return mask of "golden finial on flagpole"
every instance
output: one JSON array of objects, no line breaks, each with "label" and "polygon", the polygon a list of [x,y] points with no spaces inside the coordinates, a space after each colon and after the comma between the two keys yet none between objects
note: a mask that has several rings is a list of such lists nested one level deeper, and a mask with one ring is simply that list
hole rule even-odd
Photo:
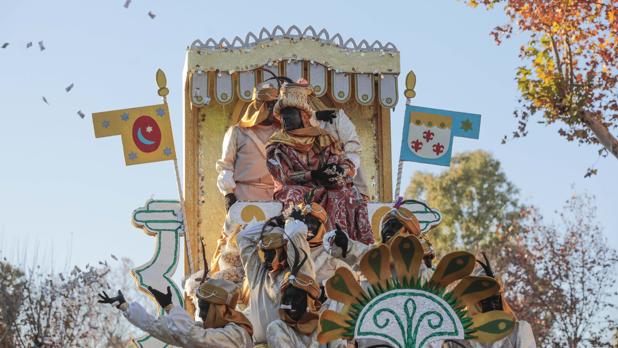
[{"label": "golden finial on flagpole", "polygon": [[407,74],[406,79],[406,90],[404,91],[404,95],[407,99],[411,99],[415,97],[416,96],[416,92],[414,90],[416,83],[416,78],[415,74],[412,70]]},{"label": "golden finial on flagpole", "polygon": [[159,69],[158,69],[156,73],[156,81],[159,88],[158,91],[158,95],[164,98],[164,102],[166,102],[166,98],[169,93],[169,89],[166,87],[167,83],[166,75],[165,74],[163,70]]}]

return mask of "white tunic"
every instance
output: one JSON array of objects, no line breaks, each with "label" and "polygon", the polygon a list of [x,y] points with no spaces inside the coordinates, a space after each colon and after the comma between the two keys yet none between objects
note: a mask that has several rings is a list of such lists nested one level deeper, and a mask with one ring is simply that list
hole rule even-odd
[{"label": "white tunic", "polygon": [[319,121],[321,128],[330,132],[335,138],[341,142],[347,157],[355,164],[356,174],[354,178],[354,185],[362,195],[368,196],[368,189],[361,168],[361,158],[362,146],[354,125],[350,119],[341,108],[339,110],[336,118],[332,120],[332,124],[328,121]]},{"label": "white tunic", "polygon": [[132,302],[122,308],[124,316],[134,325],[142,330],[147,332],[157,339],[173,346],[186,347],[207,348],[211,347],[222,348],[253,347],[252,341],[248,331],[236,324],[230,323],[221,328],[203,328],[202,323],[194,321],[185,310],[179,307],[173,306],[166,315],[157,318],[148,313],[139,303]]},{"label": "white tunic", "polygon": [[[280,318],[278,312],[280,305],[281,282],[283,278],[284,270],[274,274],[266,269],[259,258],[257,246],[264,223],[257,223],[249,225],[239,233],[237,240],[240,250],[241,259],[250,288],[249,306],[246,313],[253,327],[253,339],[256,344],[267,343],[266,331],[268,324]],[[295,220],[287,220],[284,229],[288,239],[287,252],[288,258],[287,263],[292,264],[294,259],[290,240],[297,248],[305,250],[309,254],[309,246],[306,240],[307,226],[302,222]],[[313,261],[310,256],[301,270],[302,273],[315,277]]]},{"label": "white tunic", "polygon": [[238,200],[245,201],[269,201],[273,199],[273,182],[266,165],[266,154],[265,145],[269,138],[275,131],[275,126],[263,126],[259,125],[248,128],[244,128],[236,125],[229,128],[225,134],[222,146],[222,157],[216,162],[217,178],[217,187],[223,195],[234,192]]}]

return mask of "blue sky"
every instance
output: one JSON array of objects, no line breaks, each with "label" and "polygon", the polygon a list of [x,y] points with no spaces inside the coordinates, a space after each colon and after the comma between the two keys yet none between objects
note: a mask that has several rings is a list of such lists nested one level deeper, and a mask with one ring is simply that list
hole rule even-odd
[{"label": "blue sky", "polygon": [[[422,1],[324,1],[263,3],[251,1],[152,1],[134,0],[129,9],[123,8],[124,0],[91,1],[65,0],[50,1],[0,0],[0,43],[9,42],[9,47],[0,50],[0,104],[2,108],[0,135],[0,151],[2,158],[0,189],[0,254],[15,259],[22,257],[25,249],[39,247],[39,259],[47,265],[52,257],[61,268],[69,254],[69,264],[81,265],[108,258],[110,254],[130,257],[138,264],[150,259],[152,239],[130,225],[130,212],[151,198],[177,198],[172,161],[125,168],[119,137],[95,140],[90,114],[94,112],[158,103],[154,74],[158,67],[166,71],[171,92],[169,98],[178,155],[182,156],[181,74],[186,47],[196,38],[244,36],[247,32],[277,25],[321,28],[357,39],[391,41],[400,49],[402,72],[413,69],[418,77],[414,104],[483,114],[480,140],[455,139],[455,152],[478,149],[490,151],[501,161],[508,176],[520,189],[523,201],[537,205],[551,220],[574,189],[597,196],[599,217],[611,246],[618,248],[618,215],[616,209],[618,161],[609,157],[598,162],[599,175],[591,179],[583,179],[586,168],[597,161],[596,149],[568,143],[556,134],[556,127],[545,128],[532,122],[529,137],[501,146],[500,139],[517,125],[512,113],[518,102],[514,74],[518,63],[519,36],[497,48],[488,34],[493,27],[506,21],[502,13],[470,9],[456,0]],[[398,157],[405,98],[400,98],[400,103],[393,115],[393,160]],[[438,172],[444,168],[406,162],[404,173],[404,185],[415,170]],[[42,39],[47,50],[40,52],[36,45]],[[76,85],[70,93],[63,91],[71,82]],[[81,120],[76,113],[80,109],[88,116]],[[153,20],[146,14],[151,10],[158,16]],[[41,96],[46,96],[51,105],[42,103]],[[34,42],[34,47],[25,49],[28,41]]]}]

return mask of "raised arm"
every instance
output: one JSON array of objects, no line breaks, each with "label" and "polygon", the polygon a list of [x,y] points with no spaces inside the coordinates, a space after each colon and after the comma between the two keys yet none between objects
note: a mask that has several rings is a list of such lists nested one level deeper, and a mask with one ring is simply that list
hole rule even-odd
[{"label": "raised arm", "polygon": [[323,240],[324,250],[334,257],[338,258],[348,264],[353,270],[358,271],[359,267],[359,261],[364,253],[373,247],[373,245],[368,245],[361,242],[350,239],[345,231],[338,230],[333,230],[325,234]]},{"label": "raised arm", "polygon": [[183,346],[182,338],[189,332],[194,323],[191,317],[181,308],[177,308],[171,305],[167,308],[168,314],[157,318],[147,312],[139,303],[132,302],[121,305],[120,308],[125,316],[131,324],[148,333],[157,339],[171,345],[178,346]]},{"label": "raised arm", "polygon": [[310,247],[306,239],[308,230],[306,224],[301,221],[291,218],[287,218],[284,230],[288,239],[287,249],[288,261],[287,259],[288,265],[293,265],[295,258],[293,251],[292,243],[294,244],[301,254],[301,260],[304,256],[303,251],[307,254],[307,259],[301,269],[301,272],[315,279],[316,274],[313,260],[311,256]]},{"label": "raised arm", "polygon": [[154,337],[173,346],[189,347],[210,348],[214,347],[221,348],[251,347],[252,343],[251,337],[245,329],[235,324],[229,324],[222,328],[208,329],[199,326],[199,322],[195,323],[184,309],[171,305],[166,308],[167,315],[156,318],[145,311],[143,307],[136,303],[131,303],[123,310],[126,318],[133,324],[139,328],[149,333]]}]

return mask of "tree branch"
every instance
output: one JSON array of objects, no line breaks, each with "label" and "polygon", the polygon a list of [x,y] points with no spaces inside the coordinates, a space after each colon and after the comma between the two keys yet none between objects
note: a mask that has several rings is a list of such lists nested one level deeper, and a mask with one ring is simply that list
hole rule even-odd
[{"label": "tree branch", "polygon": [[593,114],[586,111],[582,111],[579,116],[580,118],[594,134],[599,143],[606,148],[608,152],[615,156],[618,160],[618,139],[614,135],[610,133],[609,129]]}]

